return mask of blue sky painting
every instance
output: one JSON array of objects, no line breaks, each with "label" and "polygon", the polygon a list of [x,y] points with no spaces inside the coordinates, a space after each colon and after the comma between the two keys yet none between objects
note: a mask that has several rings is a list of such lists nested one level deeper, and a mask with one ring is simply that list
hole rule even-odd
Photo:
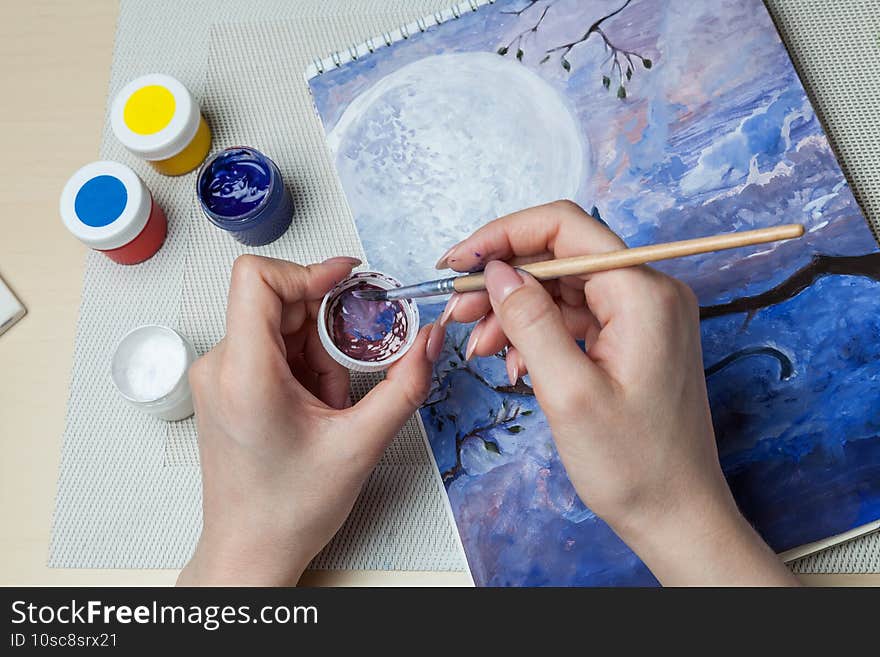
[{"label": "blue sky painting", "polygon": [[[437,276],[432,265],[445,249],[497,215],[565,197],[596,213],[631,246],[793,222],[804,222],[808,233],[801,240],[705,255],[662,264],[659,268],[690,283],[700,299],[705,369],[722,465],[742,510],[774,549],[781,551],[880,520],[880,253],[769,16],[760,0],[500,0],[311,79],[309,84],[370,266],[409,283]],[[451,329],[422,418],[477,585],[654,585],[654,577],[604,523],[579,502],[559,460],[547,424],[525,379],[510,386],[500,357],[465,362],[463,352],[470,326]],[[443,305],[420,303],[425,322],[434,319]]]}]

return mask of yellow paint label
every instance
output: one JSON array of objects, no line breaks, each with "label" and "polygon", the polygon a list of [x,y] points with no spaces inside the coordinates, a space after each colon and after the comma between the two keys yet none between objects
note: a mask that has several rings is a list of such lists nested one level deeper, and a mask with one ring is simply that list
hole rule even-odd
[{"label": "yellow paint label", "polygon": [[175,100],[173,95],[167,88],[157,85],[151,85],[140,88],[131,95],[125,105],[123,115],[124,122],[130,130],[141,135],[147,135],[159,132],[169,124],[175,112]]}]

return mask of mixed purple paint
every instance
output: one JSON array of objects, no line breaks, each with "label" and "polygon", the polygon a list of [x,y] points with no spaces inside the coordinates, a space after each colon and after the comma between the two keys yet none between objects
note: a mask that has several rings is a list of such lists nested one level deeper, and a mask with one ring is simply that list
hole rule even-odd
[{"label": "mixed purple paint", "polygon": [[381,289],[380,287],[366,282],[362,282],[347,289],[334,299],[327,313],[328,332],[337,348],[351,358],[365,362],[379,362],[388,359],[400,350],[405,344],[408,331],[408,319],[402,303],[398,301],[368,301],[354,296],[355,290]]}]

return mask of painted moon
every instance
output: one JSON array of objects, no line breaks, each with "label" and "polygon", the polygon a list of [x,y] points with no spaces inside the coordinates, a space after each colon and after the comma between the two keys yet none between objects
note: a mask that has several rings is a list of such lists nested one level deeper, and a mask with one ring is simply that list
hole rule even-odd
[{"label": "painted moon", "polygon": [[584,143],[573,114],[553,87],[523,65],[489,52],[432,55],[391,73],[353,100],[327,137],[371,266],[407,283],[438,277],[432,264],[449,247],[486,222],[513,211],[562,198],[574,198],[582,182],[588,178],[588,145]]}]

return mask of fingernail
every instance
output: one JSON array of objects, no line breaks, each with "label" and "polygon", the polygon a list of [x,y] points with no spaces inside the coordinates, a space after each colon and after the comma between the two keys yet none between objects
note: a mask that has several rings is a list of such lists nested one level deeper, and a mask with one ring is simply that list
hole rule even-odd
[{"label": "fingernail", "polygon": [[447,268],[447,261],[449,257],[454,251],[458,245],[456,244],[451,247],[440,257],[434,267],[439,270]]},{"label": "fingernail", "polygon": [[483,328],[483,321],[481,320],[473,329],[469,338],[466,350],[465,359],[470,360],[474,353],[479,341],[480,334]]},{"label": "fingernail", "polygon": [[426,356],[432,363],[437,362],[441,353],[445,336],[445,329],[442,324],[436,323],[432,325],[426,345]]},{"label": "fingernail", "polygon": [[486,288],[491,298],[495,301],[499,303],[503,302],[511,293],[524,284],[524,280],[516,270],[505,263],[500,261],[490,261],[485,268],[485,276]]},{"label": "fingernail", "polygon": [[506,361],[506,368],[510,385],[515,385],[519,378],[518,357],[514,354],[508,354]]},{"label": "fingernail", "polygon": [[363,263],[360,259],[352,257],[346,256],[337,256],[325,260],[322,264],[347,264],[353,267],[358,266]]},{"label": "fingernail", "polygon": [[460,300],[461,295],[457,293],[453,293],[446,305],[439,322],[440,326],[445,327],[451,319],[454,311]]}]

